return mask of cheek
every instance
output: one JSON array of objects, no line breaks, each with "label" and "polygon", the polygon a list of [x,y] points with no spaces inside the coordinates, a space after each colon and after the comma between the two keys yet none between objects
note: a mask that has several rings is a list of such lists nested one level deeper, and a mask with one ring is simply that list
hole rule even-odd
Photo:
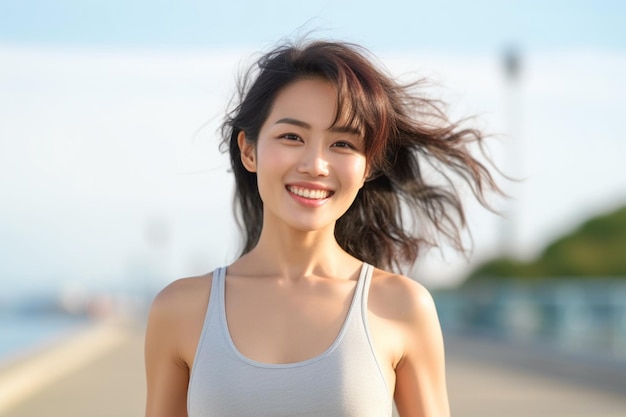
[{"label": "cheek", "polygon": [[367,165],[365,157],[357,157],[352,160],[348,163],[343,164],[342,168],[345,172],[346,177],[350,177],[351,182],[352,181],[360,187],[364,182],[366,175]]},{"label": "cheek", "polygon": [[259,146],[257,149],[256,159],[257,175],[257,182],[262,198],[267,187],[271,187],[280,182],[285,173],[288,169],[288,158],[281,152],[279,147],[263,146]]},{"label": "cheek", "polygon": [[264,171],[260,173],[275,171],[280,165],[284,165],[285,161],[283,156],[278,149],[266,146],[259,146],[257,150],[257,167],[259,171]]},{"label": "cheek", "polygon": [[334,174],[344,190],[356,193],[363,185],[365,181],[366,165],[365,161],[358,158],[348,158],[350,159],[343,158],[341,163],[335,165]]}]

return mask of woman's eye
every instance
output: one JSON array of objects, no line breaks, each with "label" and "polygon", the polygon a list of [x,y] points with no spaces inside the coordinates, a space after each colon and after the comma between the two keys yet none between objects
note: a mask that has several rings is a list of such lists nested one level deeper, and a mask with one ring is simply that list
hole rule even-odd
[{"label": "woman's eye", "polygon": [[355,148],[351,143],[343,141],[338,141],[333,144],[334,147],[349,149],[355,149]]},{"label": "woman's eye", "polygon": [[283,134],[285,135],[281,135],[280,138],[285,139],[292,141],[297,141],[301,140],[299,136],[295,134]]}]

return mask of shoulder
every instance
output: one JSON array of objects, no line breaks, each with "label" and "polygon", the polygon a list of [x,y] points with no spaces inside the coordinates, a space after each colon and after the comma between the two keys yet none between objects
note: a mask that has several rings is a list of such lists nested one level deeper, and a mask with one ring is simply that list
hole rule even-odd
[{"label": "shoulder", "polygon": [[390,350],[394,354],[390,356],[396,379],[394,398],[400,415],[449,416],[449,410],[445,379],[445,359],[443,339],[433,298],[427,289],[417,282],[404,276],[376,270],[370,288],[370,301],[368,305],[370,312],[378,316],[385,317],[388,330],[385,334],[393,345]]},{"label": "shoulder", "polygon": [[151,315],[162,315],[170,317],[175,317],[194,307],[197,302],[208,301],[208,295],[210,295],[210,291],[212,279],[212,274],[208,274],[202,276],[182,278],[172,282],[160,291],[153,300],[151,308]]},{"label": "shoulder", "polygon": [[370,288],[369,304],[374,313],[376,313],[376,308],[394,321],[403,322],[407,324],[436,318],[436,313],[434,301],[429,291],[421,284],[405,276],[377,269],[374,272]]},{"label": "shoulder", "polygon": [[159,346],[168,350],[170,355],[188,364],[192,361],[196,346],[204,321],[209,301],[212,278],[211,273],[203,276],[179,279],[171,283],[158,293],[151,306],[148,320],[146,338],[146,347]]}]

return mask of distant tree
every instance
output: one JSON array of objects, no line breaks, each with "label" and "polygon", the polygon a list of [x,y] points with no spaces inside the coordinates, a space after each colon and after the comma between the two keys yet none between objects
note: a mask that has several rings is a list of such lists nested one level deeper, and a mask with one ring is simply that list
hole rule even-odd
[{"label": "distant tree", "polygon": [[626,279],[626,205],[616,211],[595,217],[585,222],[573,232],[559,238],[547,246],[541,254],[534,260],[528,262],[506,257],[496,258],[485,263],[474,270],[470,275],[467,282],[489,279],[526,279],[574,277],[618,277]]}]

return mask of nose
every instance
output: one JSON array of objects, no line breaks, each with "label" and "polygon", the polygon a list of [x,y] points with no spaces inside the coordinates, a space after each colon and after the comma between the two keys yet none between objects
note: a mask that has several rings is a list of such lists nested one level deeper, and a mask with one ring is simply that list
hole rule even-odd
[{"label": "nose", "polygon": [[328,176],[329,172],[329,162],[323,151],[325,150],[314,147],[307,147],[303,149],[303,153],[298,166],[298,173],[307,174],[313,177]]}]

